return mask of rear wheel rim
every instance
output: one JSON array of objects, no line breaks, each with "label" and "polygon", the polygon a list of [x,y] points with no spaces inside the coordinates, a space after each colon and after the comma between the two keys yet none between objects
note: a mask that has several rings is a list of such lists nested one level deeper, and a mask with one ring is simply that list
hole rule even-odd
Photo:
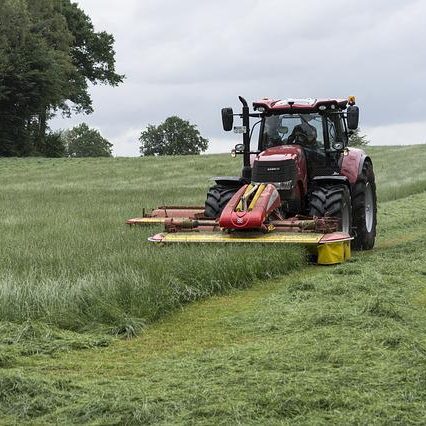
[{"label": "rear wheel rim", "polygon": [[370,184],[368,183],[366,184],[365,197],[365,223],[367,232],[371,232],[373,227],[373,213],[374,207],[373,192]]},{"label": "rear wheel rim", "polygon": [[350,217],[349,206],[347,202],[343,205],[342,211],[341,224],[341,231],[349,234],[350,232]]}]

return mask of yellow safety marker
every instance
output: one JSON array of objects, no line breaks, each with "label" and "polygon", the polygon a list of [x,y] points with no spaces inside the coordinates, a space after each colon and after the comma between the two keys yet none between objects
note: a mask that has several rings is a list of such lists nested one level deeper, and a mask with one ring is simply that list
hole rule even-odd
[{"label": "yellow safety marker", "polygon": [[355,105],[356,101],[356,97],[352,95],[348,97],[348,103],[351,105]]}]

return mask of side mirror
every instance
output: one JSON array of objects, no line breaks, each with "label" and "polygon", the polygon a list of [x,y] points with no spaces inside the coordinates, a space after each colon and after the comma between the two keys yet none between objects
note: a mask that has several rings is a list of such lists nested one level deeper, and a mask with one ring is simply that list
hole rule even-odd
[{"label": "side mirror", "polygon": [[355,130],[358,128],[359,120],[359,110],[358,106],[354,105],[350,105],[347,109],[347,121],[348,129],[351,130]]},{"label": "side mirror", "polygon": [[233,128],[233,112],[232,108],[223,108],[221,111],[222,117],[223,129],[226,131],[231,131]]},{"label": "side mirror", "polygon": [[342,142],[337,141],[332,144],[333,149],[337,150],[338,151],[342,150],[344,147],[344,143]]},{"label": "side mirror", "polygon": [[237,144],[234,149],[237,154],[240,154],[244,152],[245,151],[245,147],[244,144]]},{"label": "side mirror", "polygon": [[245,149],[244,144],[237,144],[233,150],[232,148],[231,155],[234,159],[235,158],[237,154],[243,154]]}]

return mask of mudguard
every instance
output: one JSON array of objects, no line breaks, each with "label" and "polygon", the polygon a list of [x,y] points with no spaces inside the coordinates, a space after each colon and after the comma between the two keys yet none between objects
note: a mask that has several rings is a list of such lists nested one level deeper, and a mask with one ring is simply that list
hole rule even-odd
[{"label": "mudguard", "polygon": [[250,182],[247,181],[247,180],[239,176],[215,176],[217,177],[213,177],[210,179],[214,181],[219,185],[221,185],[235,187],[240,187]]},{"label": "mudguard", "polygon": [[326,175],[324,176],[317,176],[312,179],[314,183],[315,182],[328,183],[345,184],[349,182],[348,178],[346,176],[338,175]]},{"label": "mudguard", "polygon": [[341,168],[341,175],[345,176],[349,180],[350,184],[355,184],[362,172],[363,166],[366,160],[371,162],[370,158],[363,150],[355,148],[348,148],[348,154],[342,157]]}]

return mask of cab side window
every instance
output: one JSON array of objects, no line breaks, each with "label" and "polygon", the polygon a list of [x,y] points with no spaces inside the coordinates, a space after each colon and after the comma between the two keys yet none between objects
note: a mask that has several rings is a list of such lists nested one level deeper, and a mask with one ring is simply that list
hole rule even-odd
[{"label": "cab side window", "polygon": [[344,145],[347,145],[348,140],[346,130],[345,122],[343,117],[340,117],[339,121],[338,119],[338,124],[340,129],[339,134],[341,135],[340,138]]},{"label": "cab side window", "polygon": [[336,125],[335,121],[330,119],[331,118],[327,118],[328,130],[330,145],[331,146],[333,146],[334,143],[337,142],[337,134]]},{"label": "cab side window", "polygon": [[347,139],[346,130],[345,124],[342,117],[337,114],[331,117],[327,117],[328,133],[330,143],[330,147],[333,151],[333,144],[338,143],[343,143],[344,147],[347,143]]}]

